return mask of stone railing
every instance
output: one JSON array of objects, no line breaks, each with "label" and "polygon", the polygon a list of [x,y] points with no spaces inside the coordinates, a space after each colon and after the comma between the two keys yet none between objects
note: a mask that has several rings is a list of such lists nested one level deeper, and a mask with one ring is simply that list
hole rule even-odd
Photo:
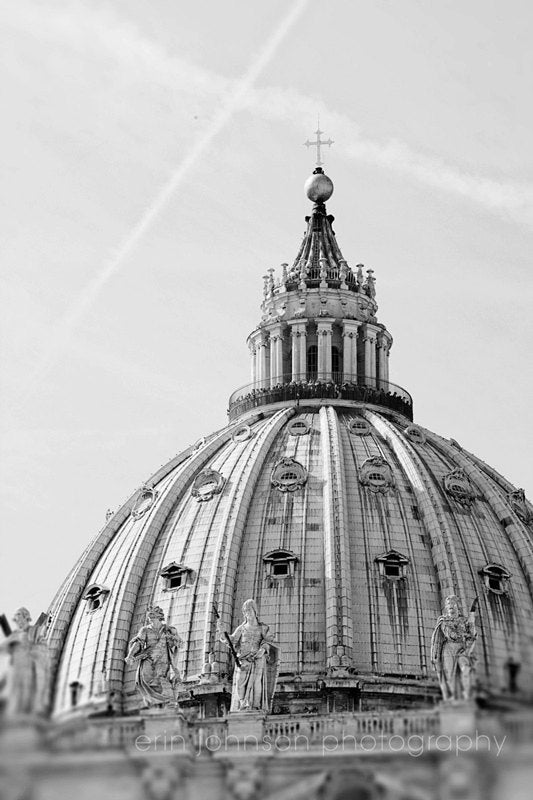
[{"label": "stone railing", "polygon": [[[386,750],[390,741],[392,752],[409,749],[423,741],[429,746],[442,734],[450,733],[450,712],[459,720],[464,720],[463,710],[435,708],[419,710],[345,713],[322,715],[294,715],[264,716],[260,713],[199,720],[189,720],[170,712],[133,717],[79,718],[49,726],[45,736],[46,746],[56,751],[93,750],[115,748],[130,750],[168,750],[198,755],[238,748],[304,752],[308,750],[329,752],[337,748],[363,750],[377,747]],[[470,734],[497,734],[516,744],[530,744],[533,740],[533,712],[499,714],[493,713],[477,715],[474,710],[469,725]],[[456,729],[455,734],[468,731]]]},{"label": "stone railing", "polygon": [[406,736],[415,734],[424,735],[440,732],[440,722],[438,710],[409,712],[353,713],[311,717],[270,717],[265,723],[265,734],[275,740],[281,737],[297,742],[298,737],[305,737],[312,743],[319,743],[329,736],[340,738],[344,736],[362,737],[368,735],[388,737],[395,735]]},{"label": "stone railing", "polygon": [[366,403],[385,407],[403,414],[409,419],[413,420],[413,404],[411,396],[407,391],[398,385],[372,377],[349,375],[342,373],[332,373],[329,378],[322,378],[318,373],[306,373],[295,377],[291,374],[281,375],[273,380],[269,379],[248,384],[234,391],[229,399],[228,412],[230,421],[251,410],[262,406],[280,402],[314,400],[330,400]]}]

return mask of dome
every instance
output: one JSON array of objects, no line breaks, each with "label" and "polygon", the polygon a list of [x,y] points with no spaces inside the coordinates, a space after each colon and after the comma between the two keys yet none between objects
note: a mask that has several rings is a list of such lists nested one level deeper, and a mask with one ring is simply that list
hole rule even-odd
[{"label": "dome", "polygon": [[54,676],[54,715],[68,714],[74,706],[136,712],[141,702],[135,687],[135,667],[125,663],[129,642],[143,624],[149,607],[159,606],[182,640],[178,663],[183,683],[179,703],[197,708],[204,717],[228,710],[232,665],[219,631],[236,629],[244,601],[254,597],[280,648],[280,668],[273,713],[390,708],[435,702],[440,691],[430,660],[430,637],[447,595],[457,595],[464,612],[479,598],[477,690],[496,695],[508,689],[511,670],[521,692],[533,681],[531,509],[522,492],[453,440],[445,439],[413,422],[413,403],[409,393],[389,380],[390,333],[378,320],[373,270],[351,269],[342,256],[324,208],[315,208],[292,270],[284,264],[278,281],[271,270],[265,280],[261,322],[248,338],[252,381],[231,395],[228,425],[184,451],[157,472],[109,519],[81,557],[52,603],[49,638]]}]

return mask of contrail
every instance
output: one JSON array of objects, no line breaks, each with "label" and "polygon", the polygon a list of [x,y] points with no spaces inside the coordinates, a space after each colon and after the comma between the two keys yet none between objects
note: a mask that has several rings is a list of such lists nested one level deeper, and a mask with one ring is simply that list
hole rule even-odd
[{"label": "contrail", "polygon": [[101,270],[82,292],[78,298],[71,306],[59,324],[48,348],[31,379],[30,392],[47,373],[54,364],[75,328],[90,309],[104,287],[117,272],[173,196],[183,179],[209,147],[214,139],[228,123],[238,108],[243,105],[247,94],[252,88],[260,75],[272,59],[284,39],[304,10],[309,0],[297,0],[289,12],[273,33],[260,53],[237,84],[205,133],[196,142],[167,182],[144,212],[136,225],[105,264]]}]

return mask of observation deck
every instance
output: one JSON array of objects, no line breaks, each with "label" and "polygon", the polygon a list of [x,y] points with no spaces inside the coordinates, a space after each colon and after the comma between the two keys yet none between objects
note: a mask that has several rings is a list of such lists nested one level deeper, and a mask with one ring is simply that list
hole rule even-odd
[{"label": "observation deck", "polygon": [[346,401],[350,406],[354,403],[367,404],[384,407],[403,415],[413,421],[413,403],[411,395],[399,385],[373,377],[354,375],[343,373],[332,373],[330,378],[324,379],[317,373],[305,373],[295,376],[290,373],[272,378],[247,384],[234,391],[229,398],[228,413],[230,423],[250,410],[260,407],[282,402],[299,402],[309,400],[327,400]]}]

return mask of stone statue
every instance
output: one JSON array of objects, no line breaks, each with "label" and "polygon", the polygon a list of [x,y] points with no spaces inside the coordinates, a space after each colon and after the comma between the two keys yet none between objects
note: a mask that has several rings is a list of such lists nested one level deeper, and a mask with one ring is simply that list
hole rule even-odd
[{"label": "stone statue", "polygon": [[147,623],[130,642],[128,655],[125,660],[128,664],[137,663],[136,686],[148,707],[155,705],[176,705],[176,689],[181,679],[176,664],[178,652],[182,642],[175,628],[166,624],[163,610],[157,606],[149,609],[147,613]]},{"label": "stone statue", "polygon": [[473,650],[475,645],[477,634],[475,626],[475,610],[477,599],[473,603],[468,619],[463,616],[459,607],[458,598],[452,595],[445,598],[445,612],[439,619],[433,632],[431,644],[431,659],[437,672],[442,694],[444,700],[468,700],[471,696],[472,673],[474,668]]},{"label": "stone statue", "polygon": [[15,631],[11,631],[5,620],[2,626],[7,634],[7,639],[0,643],[0,652],[8,653],[10,657],[9,670],[4,680],[6,699],[6,716],[17,717],[25,715],[43,715],[47,712],[49,684],[49,653],[45,636],[48,617],[45,613],[41,614],[35,624],[31,625],[31,616],[28,610],[23,607],[17,610],[13,618],[17,627]]},{"label": "stone statue", "polygon": [[279,665],[279,648],[273,643],[273,637],[269,632],[269,626],[259,621],[257,605],[254,599],[247,599],[242,606],[244,621],[232,634],[224,633],[220,641],[225,641],[230,647],[235,661],[230,712],[269,711],[274,693]]}]

